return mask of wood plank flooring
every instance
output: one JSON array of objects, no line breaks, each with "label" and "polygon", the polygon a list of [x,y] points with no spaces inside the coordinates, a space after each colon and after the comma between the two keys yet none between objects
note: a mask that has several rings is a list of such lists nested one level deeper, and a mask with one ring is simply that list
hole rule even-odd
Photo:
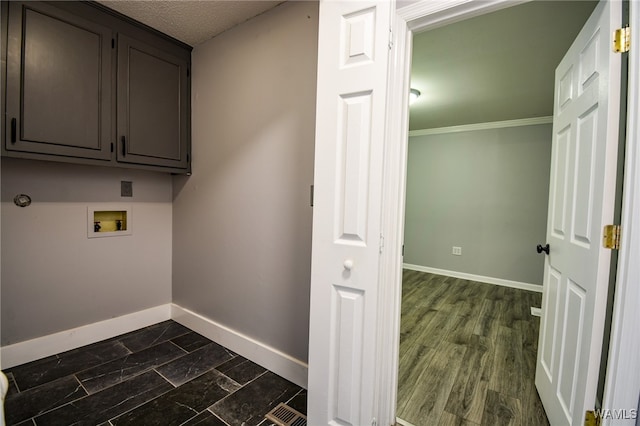
[{"label": "wood plank flooring", "polygon": [[541,307],[541,293],[532,292],[415,271],[404,270],[403,283],[397,412],[399,418],[416,426],[433,425],[505,425],[540,426],[549,425],[534,384],[539,318],[530,315],[530,306]]}]

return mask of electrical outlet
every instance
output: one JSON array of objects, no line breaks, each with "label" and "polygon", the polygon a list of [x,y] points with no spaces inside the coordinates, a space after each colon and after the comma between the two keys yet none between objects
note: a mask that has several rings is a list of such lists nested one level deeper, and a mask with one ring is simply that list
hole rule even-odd
[{"label": "electrical outlet", "polygon": [[121,197],[132,197],[132,182],[130,181],[121,181]]},{"label": "electrical outlet", "polygon": [[452,255],[462,256],[462,249],[461,247],[453,246],[452,249]]}]

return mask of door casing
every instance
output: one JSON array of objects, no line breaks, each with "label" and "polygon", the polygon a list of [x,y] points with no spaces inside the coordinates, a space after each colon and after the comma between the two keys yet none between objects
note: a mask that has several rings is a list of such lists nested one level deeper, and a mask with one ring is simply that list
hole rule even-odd
[{"label": "door casing", "polygon": [[[380,304],[380,354],[376,372],[380,378],[378,385],[380,424],[393,424],[395,417],[399,340],[402,262],[401,248],[404,231],[404,210],[408,139],[408,101],[413,33],[430,29],[518,4],[524,1],[495,0],[479,2],[460,0],[429,1],[423,0],[398,9],[394,18],[393,39],[388,77],[388,108],[386,132],[382,230],[385,241],[385,248],[381,255],[380,277],[382,281],[380,300],[388,302]],[[628,110],[626,152],[622,218],[623,237],[620,250],[613,315],[610,354],[605,385],[603,408],[632,410],[637,407],[640,390],[640,369],[634,367],[637,361],[632,354],[640,353],[640,338],[632,329],[640,320],[640,312],[635,305],[640,299],[640,289],[632,284],[640,281],[640,266],[633,259],[640,258],[640,154],[638,145],[640,141],[640,55],[632,51],[629,59]],[[630,2],[631,23],[640,23],[640,5]],[[637,30],[632,32],[632,45],[640,46],[640,38]],[[604,425],[612,420],[605,419]]]}]

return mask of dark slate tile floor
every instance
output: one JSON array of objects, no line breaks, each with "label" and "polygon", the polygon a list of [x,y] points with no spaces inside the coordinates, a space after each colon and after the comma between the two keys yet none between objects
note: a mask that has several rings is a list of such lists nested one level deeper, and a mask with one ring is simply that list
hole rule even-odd
[{"label": "dark slate tile floor", "polygon": [[263,417],[280,402],[285,402],[301,413],[306,413],[306,390],[173,321],[169,320],[137,331],[5,370],[11,384],[5,402],[6,425],[98,425],[102,426],[141,425],[180,425],[199,426],[272,425]]}]

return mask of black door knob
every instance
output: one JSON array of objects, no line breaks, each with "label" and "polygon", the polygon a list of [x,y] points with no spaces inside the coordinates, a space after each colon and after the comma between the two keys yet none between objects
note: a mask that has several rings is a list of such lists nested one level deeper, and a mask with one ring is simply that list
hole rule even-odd
[{"label": "black door knob", "polygon": [[550,248],[548,243],[544,246],[538,244],[536,248],[538,254],[539,253],[545,252],[548,256]]}]

